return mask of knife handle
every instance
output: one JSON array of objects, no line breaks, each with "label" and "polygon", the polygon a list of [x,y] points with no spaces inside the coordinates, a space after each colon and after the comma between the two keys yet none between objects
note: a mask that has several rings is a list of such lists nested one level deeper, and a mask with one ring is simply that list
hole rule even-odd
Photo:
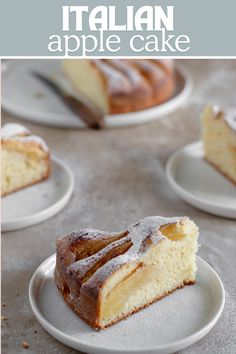
[{"label": "knife handle", "polygon": [[86,106],[83,102],[79,101],[75,98],[72,96],[64,94],[63,98],[68,107],[85,122],[85,124],[91,128],[92,129],[102,129],[104,126],[104,119],[103,114],[99,113],[101,112],[96,113],[90,108]]}]

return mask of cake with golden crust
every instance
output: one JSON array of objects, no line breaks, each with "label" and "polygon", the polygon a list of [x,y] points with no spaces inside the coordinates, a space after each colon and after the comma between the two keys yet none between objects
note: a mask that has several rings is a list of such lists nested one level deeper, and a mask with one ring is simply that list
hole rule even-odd
[{"label": "cake with golden crust", "polygon": [[47,144],[39,137],[31,134],[31,132],[22,125],[14,123],[10,123],[3,126],[1,130],[1,197],[41,181],[49,177],[50,173],[50,153]]},{"label": "cake with golden crust", "polygon": [[74,231],[57,242],[57,251],[55,273],[55,281],[60,293],[65,301],[76,314],[94,329],[104,329],[110,326],[169,294],[179,288],[195,283],[196,273],[196,259],[198,232],[197,226],[187,217],[168,218],[153,216],[141,220],[125,231],[116,233],[104,232],[93,229]]},{"label": "cake with golden crust", "polygon": [[236,184],[236,108],[221,109],[216,106],[212,106],[208,105],[205,109],[202,115],[202,137],[204,149],[205,159],[214,167],[226,177],[231,181]]},{"label": "cake with golden crust", "polygon": [[162,103],[170,98],[173,94],[175,87],[175,73],[173,60],[155,59],[64,59],[62,65],[66,77],[77,91],[84,97],[97,106],[106,114],[116,114],[142,110]]}]

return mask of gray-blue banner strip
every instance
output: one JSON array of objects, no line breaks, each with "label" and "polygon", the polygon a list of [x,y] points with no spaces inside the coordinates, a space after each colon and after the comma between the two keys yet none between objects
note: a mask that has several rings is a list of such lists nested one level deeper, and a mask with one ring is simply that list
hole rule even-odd
[{"label": "gray-blue banner strip", "polygon": [[39,0],[2,0],[0,7],[0,57],[19,56],[141,56],[176,56],[181,57],[204,56],[236,56],[236,27],[235,23],[236,5],[236,0],[174,0],[170,1],[120,0],[85,0]]}]

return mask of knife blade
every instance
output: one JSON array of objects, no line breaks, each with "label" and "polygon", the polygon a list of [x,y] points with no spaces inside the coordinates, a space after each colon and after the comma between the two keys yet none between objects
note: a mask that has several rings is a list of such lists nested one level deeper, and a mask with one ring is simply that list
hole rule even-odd
[{"label": "knife blade", "polygon": [[91,102],[91,107],[86,103],[73,94],[68,85],[66,87],[65,83],[62,83],[55,79],[38,72],[34,71],[33,70],[32,75],[38,79],[50,88],[57,96],[61,98],[64,103],[71,111],[75,113],[77,117],[81,119],[89,128],[94,129],[102,129],[105,125],[104,119],[104,115],[100,108],[96,107]]}]

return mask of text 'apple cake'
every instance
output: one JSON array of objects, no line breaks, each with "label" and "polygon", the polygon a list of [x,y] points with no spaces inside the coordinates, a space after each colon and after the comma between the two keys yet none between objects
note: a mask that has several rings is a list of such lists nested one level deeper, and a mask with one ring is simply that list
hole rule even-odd
[{"label": "text 'apple cake'", "polygon": [[48,147],[44,141],[44,140],[37,136],[31,134],[31,132],[22,125],[14,123],[10,123],[3,126],[1,130],[1,197],[41,181],[49,177],[50,173],[50,155]]},{"label": "text 'apple cake'", "polygon": [[95,329],[103,329],[136,312],[167,295],[177,289],[187,285],[194,284],[197,270],[196,260],[198,229],[194,222],[187,217],[168,218],[153,216],[139,221],[124,232],[114,233],[104,232],[93,229],[87,229],[73,232],[57,242],[57,255],[55,271],[55,282],[66,303],[86,322]]}]

